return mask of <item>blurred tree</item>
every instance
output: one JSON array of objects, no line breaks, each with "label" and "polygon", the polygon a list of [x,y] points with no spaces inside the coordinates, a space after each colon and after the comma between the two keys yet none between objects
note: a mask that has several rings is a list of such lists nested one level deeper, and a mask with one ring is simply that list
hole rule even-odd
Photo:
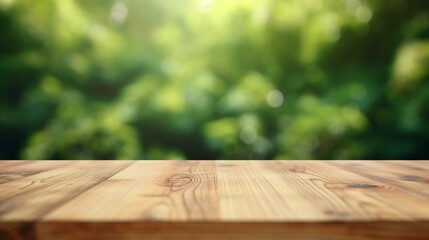
[{"label": "blurred tree", "polygon": [[127,0],[82,1],[76,0],[46,1],[0,0],[0,158],[7,159],[313,159],[428,159],[426,145],[429,141],[429,96],[429,2],[424,0],[408,1],[404,0],[376,1],[352,0],[243,0],[235,1],[219,0],[147,1]]}]

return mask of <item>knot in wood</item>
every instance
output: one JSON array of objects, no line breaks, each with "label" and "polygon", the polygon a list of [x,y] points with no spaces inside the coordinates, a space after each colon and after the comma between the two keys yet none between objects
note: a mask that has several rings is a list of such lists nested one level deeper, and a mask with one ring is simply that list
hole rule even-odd
[{"label": "knot in wood", "polygon": [[421,177],[417,176],[409,175],[405,175],[401,177],[401,180],[409,181],[418,182],[425,182],[425,179]]},{"label": "knot in wood", "polygon": [[186,185],[192,182],[193,180],[192,176],[187,174],[177,174],[170,176],[167,180],[167,182],[171,185],[169,186],[176,187],[181,187]]},{"label": "knot in wood", "polygon": [[304,173],[306,172],[306,168],[301,166],[294,166],[290,168],[289,167],[289,171],[295,173]]},{"label": "knot in wood", "polygon": [[354,188],[367,189],[378,188],[379,186],[371,184],[349,184],[345,187],[350,188]]}]

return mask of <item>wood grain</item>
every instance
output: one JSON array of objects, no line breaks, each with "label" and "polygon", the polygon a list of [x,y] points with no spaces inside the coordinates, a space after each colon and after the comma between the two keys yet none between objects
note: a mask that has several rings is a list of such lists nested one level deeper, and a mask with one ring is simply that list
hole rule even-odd
[{"label": "wood grain", "polygon": [[[264,171],[264,176],[270,177],[270,183],[277,185],[275,189],[283,189],[285,185],[293,190],[292,208],[298,210],[302,219],[314,221],[339,220],[363,220],[380,219],[378,220],[391,219],[404,220],[410,217],[371,195],[376,193],[378,198],[383,198],[382,192],[389,191],[387,187],[379,183],[352,173],[345,172],[341,170],[321,162],[311,161],[306,162],[276,162],[276,164],[268,165],[262,163],[258,163],[258,168]],[[403,193],[394,191],[394,193],[400,195],[406,195]]]},{"label": "wood grain", "polygon": [[44,215],[56,207],[61,205],[85,191],[108,178],[113,174],[121,170],[132,163],[122,161],[112,165],[106,165],[106,162],[98,161],[78,161],[66,163],[65,167],[59,167],[25,177],[6,183],[0,185],[0,220],[33,220]]},{"label": "wood grain", "polygon": [[0,184],[2,184],[35,174],[55,168],[62,165],[67,164],[67,162],[61,162],[57,161],[53,162],[49,162],[27,161],[5,161],[1,163],[0,174]]},{"label": "wood grain", "polygon": [[214,162],[202,161],[185,162],[177,161],[171,162],[161,161],[145,161],[136,163],[131,167],[124,170],[76,198],[63,205],[47,215],[44,219],[51,220],[65,219],[82,220],[166,220],[182,221],[193,220],[219,220],[216,193],[216,184]]},{"label": "wood grain", "polygon": [[165,239],[169,238],[180,239],[358,239],[429,239],[429,161],[202,161],[0,161],[0,239]]},{"label": "wood grain", "polygon": [[227,239],[230,240],[283,240],[287,239],[310,240],[366,240],[377,239],[390,240],[413,239],[427,240],[429,223],[393,222],[379,222],[375,224],[371,222],[288,222],[284,223],[280,222],[189,222],[147,222],[143,224],[138,222],[123,222],[119,223],[105,222],[41,222],[37,224],[37,233],[38,239],[53,239],[57,240],[78,239],[105,239],[109,240],[126,239],[140,239],[167,240],[171,239],[184,240],[196,239],[209,240]]},{"label": "wood grain", "polygon": [[372,179],[394,186],[403,190],[410,194],[417,195],[424,197],[429,197],[429,188],[427,187],[429,183],[429,169],[421,168],[399,164],[395,161],[389,162],[383,162],[379,161],[369,162],[341,161],[337,165],[347,170]]}]

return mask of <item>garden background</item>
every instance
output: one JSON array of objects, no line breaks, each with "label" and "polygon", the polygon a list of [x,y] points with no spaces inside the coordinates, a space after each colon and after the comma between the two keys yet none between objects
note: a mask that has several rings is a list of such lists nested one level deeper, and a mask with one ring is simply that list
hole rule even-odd
[{"label": "garden background", "polygon": [[0,159],[429,159],[429,1],[423,0],[210,0],[116,0],[41,0],[0,0]]}]

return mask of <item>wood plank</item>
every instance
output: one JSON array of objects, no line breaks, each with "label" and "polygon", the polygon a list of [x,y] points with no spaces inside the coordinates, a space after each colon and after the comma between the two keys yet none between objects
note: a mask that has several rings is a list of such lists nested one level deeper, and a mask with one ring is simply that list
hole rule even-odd
[{"label": "wood plank", "polygon": [[172,220],[176,221],[197,220],[218,220],[218,211],[214,162],[208,161],[141,161],[115,175],[109,179],[57,209],[46,216],[44,220],[60,220],[64,219],[79,220],[141,220],[145,219],[154,220]]},{"label": "wood plank", "polygon": [[4,221],[0,221],[0,239],[3,240],[35,240],[37,239],[35,231],[35,226],[34,222],[22,222],[18,221],[14,222]]},{"label": "wood plank", "polygon": [[118,223],[110,222],[39,222],[37,225],[37,239],[46,240],[65,240],[74,239],[78,240],[97,239],[109,240],[126,239],[167,240],[171,239],[180,240],[188,240],[192,239],[205,240],[216,240],[220,239],[237,240],[282,240],[286,239],[303,240],[414,240],[424,240],[428,239],[429,222],[416,223],[410,222],[379,222],[375,224],[371,222],[288,222],[284,223],[278,222],[172,222],[122,222]]},{"label": "wood plank", "polygon": [[35,219],[40,217],[62,204],[72,199],[78,195],[103,181],[132,163],[127,161],[121,161],[114,164],[109,164],[109,161],[76,161],[69,165],[50,170],[26,177],[0,185],[0,220],[22,220]]},{"label": "wood plank", "polygon": [[0,172],[12,175],[0,187],[0,239],[172,239],[289,239],[426,239],[429,234],[429,205],[427,175],[429,161],[409,164],[404,161],[397,162],[341,161],[127,161],[71,161],[55,162],[41,161],[18,164],[11,162],[4,163],[0,162]]},{"label": "wood plank", "polygon": [[416,170],[423,171],[428,171],[429,169],[429,160],[407,160],[403,161],[399,160],[390,160],[384,162],[392,162],[396,164],[400,164],[401,165],[406,166],[406,168],[412,168]]},{"label": "wood plank", "polygon": [[[429,200],[418,196],[412,195],[387,183],[380,181],[373,177],[371,178],[356,173],[346,167],[341,167],[343,163],[348,161],[325,161],[316,163],[320,164],[329,165],[334,168],[332,171],[332,175],[336,177],[341,177],[350,181],[355,181],[356,183],[352,184],[348,184],[345,186],[347,190],[354,189],[358,189],[369,197],[379,201],[401,213],[405,214],[410,217],[417,220],[427,220],[429,212],[428,203],[429,205]],[[369,161],[360,161],[364,164],[371,162]],[[379,171],[375,171],[374,176],[380,173]],[[323,174],[319,168],[317,171]]]},{"label": "wood plank", "polygon": [[[354,161],[329,161],[324,163],[331,164],[348,172],[352,172],[354,174],[365,177],[366,179],[370,179],[376,182],[380,183],[381,186],[385,186],[379,191],[374,191],[370,196],[376,198],[388,205],[402,212],[406,213],[411,216],[415,219],[426,219],[426,214],[429,213],[428,208],[424,207],[428,203],[428,199],[423,198],[423,200],[419,194],[411,194],[407,192],[400,188],[397,188],[395,184],[391,184],[396,181],[384,181],[384,179],[378,176],[385,174],[385,167],[379,169],[375,168],[375,165],[367,166],[371,168],[366,170],[372,173],[371,175],[367,174],[364,175],[360,174],[353,169],[345,166],[344,163],[351,162]],[[377,164],[383,161],[359,161],[364,164],[373,163]],[[422,209],[418,208],[422,207]],[[376,193],[377,195],[373,194]]]},{"label": "wood plank", "polygon": [[37,160],[28,160],[24,161],[16,160],[0,160],[0,169],[10,167],[22,165],[25,165],[33,162],[37,162]]},{"label": "wood plank", "polygon": [[[284,176],[288,177],[293,172],[303,175],[309,173],[314,176],[307,176],[308,179],[316,184],[320,181],[321,188],[325,188],[324,194],[334,191],[338,194],[343,194],[344,200],[355,201],[356,206],[366,210],[368,214],[362,213],[360,217],[372,219],[390,219],[389,215],[395,213],[400,213],[404,216],[415,219],[427,219],[429,212],[429,208],[426,207],[429,203],[427,199],[423,199],[410,195],[391,186],[337,167],[336,162],[332,161],[283,161],[276,163],[285,166]],[[345,209],[339,210],[341,205],[330,204],[336,208],[326,212],[336,215],[338,211],[338,220],[345,219],[349,217],[353,219],[358,216],[343,214]],[[379,211],[378,209],[382,204],[391,209],[390,211]],[[322,204],[316,199],[312,199],[314,204]],[[312,185],[306,184],[307,188]],[[350,207],[355,205],[346,204]],[[304,200],[306,195],[302,195]],[[391,219],[397,219],[396,216]]]},{"label": "wood plank", "polygon": [[221,216],[222,220],[231,221],[267,221],[300,219],[299,209],[295,209],[290,206],[289,201],[284,201],[284,196],[290,196],[291,191],[288,186],[283,186],[283,189],[277,189],[247,161],[216,161],[217,179]]},{"label": "wood plank", "polygon": [[58,161],[0,161],[0,184],[6,183],[12,181],[25,177],[39,173],[51,169],[56,168],[62,165],[66,164],[70,164],[70,162]]},{"label": "wood plank", "polygon": [[412,195],[429,199],[429,171],[424,168],[424,164],[420,164],[420,168],[410,167],[406,167],[398,162],[376,161],[342,161],[334,163],[339,167],[374,180],[381,182],[402,190]]},{"label": "wood plank", "polygon": [[[373,181],[354,174],[350,174],[318,161],[293,161],[277,162],[269,164],[258,161],[252,161],[254,169],[258,169],[281,194],[284,198],[284,202],[288,202],[291,207],[297,211],[298,219],[303,219],[309,221],[331,221],[354,220],[362,221],[367,220],[410,219],[412,216],[406,214],[398,211],[380,200],[369,195],[368,192],[377,191],[386,187]],[[292,190],[285,193],[285,189]]]}]

